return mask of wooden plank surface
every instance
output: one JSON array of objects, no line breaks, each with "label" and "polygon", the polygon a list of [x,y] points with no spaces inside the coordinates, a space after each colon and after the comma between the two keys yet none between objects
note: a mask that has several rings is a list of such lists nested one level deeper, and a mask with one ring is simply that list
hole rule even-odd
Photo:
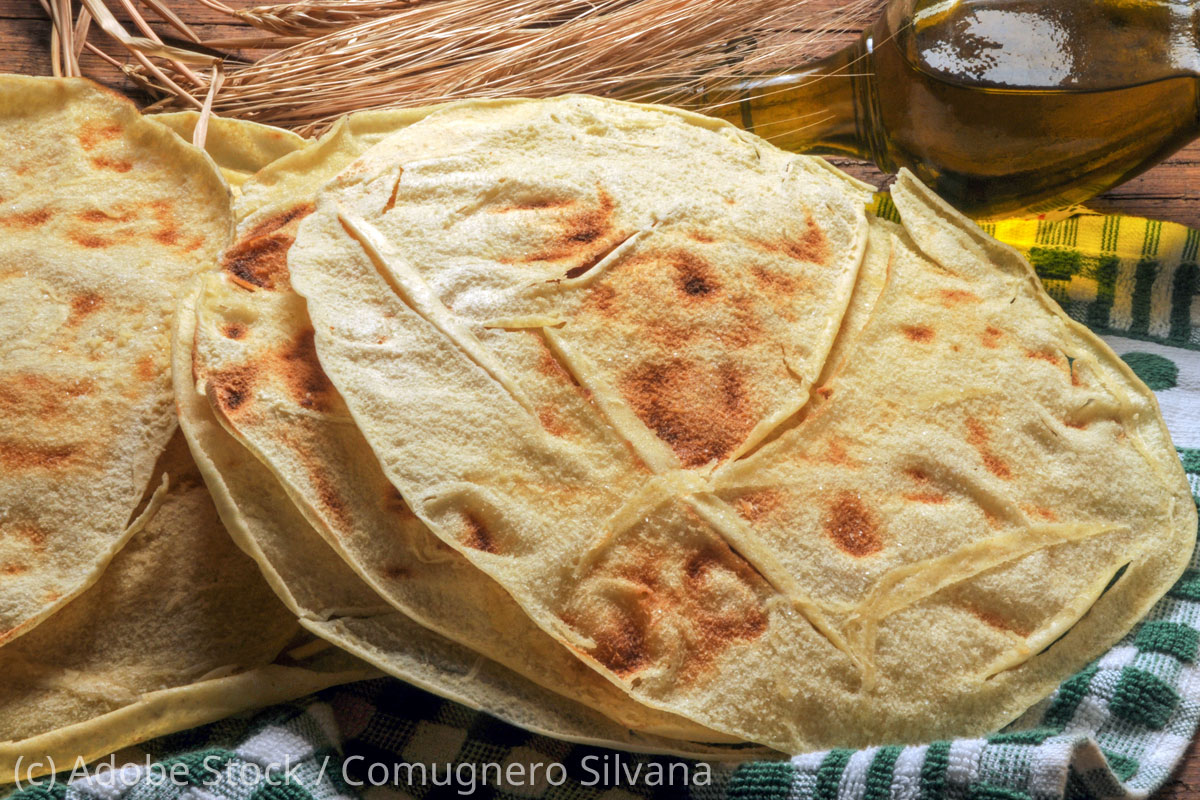
[{"label": "wooden plank surface", "polygon": [[[1144,216],[1200,227],[1200,141],[1182,150],[1155,168],[1091,202],[1091,206],[1098,210]],[[0,71],[39,75],[50,75],[49,47],[50,26],[36,0],[0,0]],[[226,16],[193,0],[171,0],[170,4],[183,19],[205,38],[245,35],[245,28],[229,24]],[[1194,740],[1186,757],[1170,783],[1156,796],[1156,800],[1178,800],[1200,798],[1200,749]],[[94,55],[86,54],[80,61],[86,75],[119,90],[135,93],[137,88],[117,70]],[[885,177],[871,166],[839,160],[838,165],[873,183],[882,183]],[[122,50],[105,45],[105,50],[122,61],[127,60]],[[246,0],[226,0],[235,7],[250,6]],[[92,40],[101,44],[102,37],[93,34]],[[835,3],[842,0],[814,0]]]}]

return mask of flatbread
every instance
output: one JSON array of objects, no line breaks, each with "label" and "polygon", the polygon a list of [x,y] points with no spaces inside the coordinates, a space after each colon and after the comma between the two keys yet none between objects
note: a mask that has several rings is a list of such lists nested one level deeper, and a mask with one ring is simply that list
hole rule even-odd
[{"label": "flatbread", "polygon": [[[394,486],[433,532],[502,584],[536,622],[641,702],[788,752],[982,734],[1003,725],[1124,634],[1184,569],[1195,535],[1195,508],[1151,394],[1097,338],[1067,319],[1045,295],[1028,265],[903,174],[893,194],[905,232],[871,224],[872,249],[891,259],[885,278],[858,280],[861,193],[817,160],[788,155],[731,128],[660,110],[583,98],[483,103],[442,111],[388,139],[329,185],[301,226],[289,259],[292,285],[307,299],[319,360]],[[846,315],[845,277],[860,290]]]},{"label": "flatbread", "polygon": [[130,524],[157,458],[175,428],[168,371],[170,317],[178,290],[225,249],[232,231],[228,189],[213,161],[162,126],[142,118],[131,102],[87,80],[0,76],[0,316],[0,413],[6,422],[0,433],[0,644],[24,634],[89,586],[132,533]]}]

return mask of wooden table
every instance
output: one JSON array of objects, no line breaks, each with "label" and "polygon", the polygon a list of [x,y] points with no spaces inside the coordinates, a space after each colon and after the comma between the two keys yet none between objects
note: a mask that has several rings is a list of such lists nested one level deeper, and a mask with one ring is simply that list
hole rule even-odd
[{"label": "wooden table", "polygon": [[[1200,144],[1199,140],[1155,168],[1089,203],[1095,209],[1143,216],[1200,227]],[[36,0],[0,0],[0,71],[39,75],[50,75],[49,47],[50,25]],[[193,0],[168,0],[175,11],[205,39],[244,35],[244,28],[229,25],[227,17]],[[1156,796],[1156,800],[1181,800],[1185,798],[1200,798],[1200,743],[1199,739],[1193,742],[1183,763],[1170,783]],[[85,74],[115,88],[129,92],[134,88],[120,73],[95,56],[85,53],[81,61]],[[872,167],[848,161],[836,161],[845,169],[877,185],[887,178]],[[258,5],[246,0],[225,0],[234,6]],[[818,3],[838,5],[845,0],[811,0]],[[107,51],[124,60],[121,51],[107,46]],[[92,40],[100,44],[102,37],[94,34]]]}]

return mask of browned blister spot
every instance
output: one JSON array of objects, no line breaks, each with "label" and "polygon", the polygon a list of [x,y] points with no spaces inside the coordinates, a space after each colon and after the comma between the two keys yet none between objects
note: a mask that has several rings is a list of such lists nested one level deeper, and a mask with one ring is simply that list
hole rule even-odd
[{"label": "browned blister spot", "polygon": [[612,220],[615,204],[611,196],[601,189],[594,205],[583,206],[575,203],[548,217],[545,226],[554,233],[539,250],[516,259],[522,262],[554,262],[568,260],[578,265],[594,264],[628,234],[613,231]]},{"label": "browned blister spot", "polygon": [[1028,628],[1021,626],[993,610],[979,607],[974,605],[967,605],[966,608],[972,615],[992,628],[1013,633],[1023,638],[1028,637],[1031,632]]},{"label": "browned blister spot", "polygon": [[1073,387],[1085,387],[1089,385],[1086,374],[1089,370],[1087,364],[1077,358],[1068,358],[1068,369],[1070,377],[1070,382]]},{"label": "browned blister spot", "polygon": [[618,311],[617,292],[611,285],[600,283],[589,288],[581,307],[581,311],[605,317],[615,317]]},{"label": "browned blister spot", "polygon": [[829,247],[824,232],[810,214],[806,215],[805,230],[798,236],[789,236],[771,240],[758,240],[752,244],[765,251],[784,255],[793,259],[819,264],[823,264],[829,259]]},{"label": "browned blister spot", "polygon": [[160,375],[160,371],[155,359],[151,356],[147,355],[139,359],[136,365],[135,369],[137,377],[146,383],[156,379]]},{"label": "browned blister spot", "polygon": [[313,203],[307,202],[298,204],[290,208],[273,215],[257,225],[241,239],[247,240],[273,234],[289,226],[293,229],[298,226],[299,222],[316,210]]},{"label": "browned blister spot", "polygon": [[48,209],[39,209],[31,211],[0,216],[0,225],[12,228],[31,228],[41,226],[50,220],[54,214]]},{"label": "browned blister spot", "polygon": [[615,206],[613,199],[607,192],[601,190],[598,194],[598,201],[595,207],[582,210],[566,219],[567,223],[559,241],[568,248],[572,244],[586,244],[599,240],[611,229],[611,219]]},{"label": "browned blister spot", "polygon": [[142,204],[142,208],[148,211],[156,226],[150,233],[150,237],[159,244],[170,246],[179,245],[182,238],[179,223],[176,216],[174,202],[167,200],[158,200]]},{"label": "browned blister spot", "polygon": [[133,165],[131,161],[105,156],[95,156],[91,158],[91,162],[96,168],[109,170],[121,173],[125,173],[133,170]]},{"label": "browned blister spot", "polygon": [[[745,348],[762,341],[766,335],[762,317],[756,313],[752,300],[744,296],[727,297],[720,311],[730,315],[719,324],[699,324],[687,306],[706,303],[717,298],[715,294],[668,298],[663,301],[672,304],[671,309],[682,313],[672,313],[656,309],[631,321],[639,326],[647,338],[663,349],[670,351],[686,349],[699,341],[717,342],[726,350]],[[682,287],[676,286],[676,291],[681,291]],[[698,289],[693,283],[692,290]]]},{"label": "browned blister spot", "polygon": [[735,501],[735,507],[740,515],[751,522],[759,522],[771,516],[782,508],[785,499],[783,493],[777,488],[765,488],[747,491],[739,495]]},{"label": "browned blister spot", "polygon": [[1045,350],[1027,350],[1025,354],[1027,358],[1035,360],[1041,360],[1056,366],[1062,365],[1062,359],[1058,354]]},{"label": "browned blister spot", "polygon": [[986,446],[990,438],[982,424],[976,418],[967,418],[966,423],[969,433],[968,441],[972,446],[979,447]]},{"label": "browned blister spot", "polygon": [[865,506],[857,494],[847,491],[841,491],[829,507],[824,524],[825,532],[837,547],[847,554],[857,557],[864,557],[879,552],[884,545],[879,529],[879,525],[873,512]]},{"label": "browned blister spot", "polygon": [[91,150],[103,142],[114,140],[122,135],[124,129],[119,123],[109,122],[90,122],[82,125],[77,135],[78,140],[83,150]]},{"label": "browned blister spot", "polygon": [[546,343],[540,332],[536,331],[528,332],[533,336],[539,351],[537,369],[540,374],[547,377],[568,382],[575,386],[579,385],[575,378],[560,362]]},{"label": "browned blister spot", "polygon": [[845,467],[854,468],[858,466],[856,461],[851,458],[842,442],[837,439],[830,439],[826,444],[825,450],[822,456],[823,461]]},{"label": "browned blister spot", "polygon": [[709,301],[718,297],[722,294],[721,286],[715,275],[714,271],[705,260],[690,251],[682,250],[673,253],[670,258],[670,262],[675,272],[675,283],[683,302]]},{"label": "browned blister spot", "polygon": [[242,339],[246,334],[248,330],[247,325],[240,323],[231,323],[224,324],[221,329],[222,335],[229,339],[238,340]]},{"label": "browned blister spot", "polygon": [[246,364],[225,370],[214,372],[209,379],[206,392],[219,409],[226,413],[234,413],[245,407],[252,398],[253,387],[258,377],[258,367],[253,364]]},{"label": "browned blister spot", "polygon": [[981,335],[981,342],[983,346],[993,350],[998,347],[1000,338],[1003,336],[1003,332],[998,328],[988,325]]},{"label": "browned blister spot", "polygon": [[5,563],[0,569],[0,573],[11,576],[21,575],[28,572],[29,568],[27,565],[19,563]]},{"label": "browned blister spot", "polygon": [[495,554],[499,552],[498,544],[494,535],[479,517],[467,511],[464,515],[464,529],[461,539],[463,545],[472,549]]},{"label": "browned blister spot", "polygon": [[908,467],[903,470],[905,475],[916,482],[921,484],[928,483],[932,480],[925,471],[917,467]]},{"label": "browned blister spot", "polygon": [[[573,628],[584,630],[596,644],[586,653],[620,678],[628,678],[650,665],[652,658],[647,640],[647,633],[650,622],[637,602],[620,605],[608,604],[600,614],[591,617],[585,622],[569,614],[563,616],[563,621]],[[641,594],[650,595],[649,590],[642,590]]]},{"label": "browned blister spot", "polygon": [[827,400],[832,397],[834,393],[834,389],[832,387],[824,386],[816,389],[816,394]]},{"label": "browned blister spot", "polygon": [[136,215],[132,212],[127,211],[114,214],[98,209],[89,209],[84,211],[78,212],[75,216],[78,220],[92,224],[103,224],[117,222],[121,223],[131,221]]},{"label": "browned blister spot", "polygon": [[77,231],[69,231],[68,236],[73,242],[85,248],[92,249],[100,249],[109,247],[117,243],[117,241],[88,233]]},{"label": "browned blister spot", "polygon": [[266,219],[245,235],[240,237],[222,256],[222,268],[240,285],[249,289],[286,290],[289,285],[289,274],[287,266],[287,254],[294,240],[296,230],[301,220],[314,211],[312,203],[304,203],[292,207]]},{"label": "browned blister spot", "polygon": [[755,425],[751,396],[739,367],[731,363],[715,365],[678,359],[642,364],[621,379],[619,389],[625,400],[646,426],[671,447],[684,466],[697,467],[728,455],[744,440]]},{"label": "browned blister spot", "polygon": [[902,496],[906,501],[924,504],[942,504],[948,501],[946,495],[934,492],[917,492],[915,493],[907,493]]},{"label": "browned blister spot", "polygon": [[912,341],[920,343],[930,343],[935,337],[935,332],[930,326],[924,325],[905,325],[901,329],[905,337]]},{"label": "browned blister spot", "polygon": [[498,214],[525,211],[532,211],[565,208],[575,204],[575,200],[569,197],[545,197],[529,199],[489,208],[489,212]]},{"label": "browned blister spot", "polygon": [[685,564],[684,612],[690,621],[693,635],[691,658],[685,664],[680,677],[688,683],[709,669],[719,656],[734,642],[754,640],[765,632],[769,621],[762,603],[728,602],[729,588],[725,584],[731,576],[747,596],[753,597],[755,593],[744,588],[762,583],[762,578],[723,542],[694,553]]},{"label": "browned blister spot", "polygon": [[[144,236],[162,245],[192,249],[202,244],[201,240],[185,246],[179,223],[176,217],[174,202],[169,200],[158,200],[134,204],[132,207],[118,206],[110,210],[89,209],[76,214],[74,218],[86,224],[85,228],[68,231],[68,236],[76,243],[88,248],[103,248],[130,241],[139,236]],[[107,226],[98,229],[94,226]]]},{"label": "browned blister spot", "polygon": [[298,333],[287,346],[273,355],[272,362],[273,371],[281,377],[288,392],[294,401],[303,408],[328,411],[334,388],[318,361],[313,330],[309,328]]},{"label": "browned blister spot", "polygon": [[89,315],[103,307],[105,303],[104,297],[96,293],[85,293],[72,298],[70,305],[70,311],[67,322],[70,327],[77,324]]},{"label": "browned blister spot", "polygon": [[788,274],[784,271],[777,269],[773,269],[760,265],[751,267],[751,273],[762,293],[772,296],[789,297],[798,293],[811,290],[811,283],[797,276]]},{"label": "browned blister spot", "polygon": [[[733,297],[730,302],[734,315],[734,322],[720,331],[719,338],[727,347],[741,348],[762,342],[767,336],[764,324],[764,315],[757,310],[753,298],[743,295]],[[791,310],[792,305],[788,303],[785,307],[776,309],[767,314],[776,313],[785,320],[794,320]],[[781,343],[781,354],[785,352]]]},{"label": "browned blister spot", "polygon": [[941,304],[947,307],[954,307],[966,303],[980,302],[981,298],[976,294],[968,290],[954,289],[940,289],[937,294],[940,300]]},{"label": "browned blister spot", "polygon": [[385,578],[392,581],[406,580],[412,578],[412,572],[408,567],[399,565],[389,565],[384,567],[382,571]]},{"label": "browned blister spot", "polygon": [[549,404],[544,404],[537,409],[539,421],[544,429],[553,436],[560,437],[564,437],[571,433],[571,429],[569,425],[565,424],[558,409],[554,406]]},{"label": "browned blister spot", "polygon": [[660,347],[669,351],[684,349],[691,343],[698,339],[706,338],[707,333],[697,325],[679,321],[677,317],[662,316],[658,318],[646,320],[641,326],[645,337]]},{"label": "browned blister spot", "polygon": [[328,527],[335,537],[341,539],[347,532],[355,529],[356,521],[350,504],[341,490],[335,474],[327,463],[313,454],[318,447],[321,434],[314,432],[313,422],[306,418],[298,418],[294,424],[280,434],[282,441],[290,451],[296,455],[307,477],[310,493],[316,497],[315,507],[328,523]]},{"label": "browned blister spot", "polygon": [[536,331],[530,331],[538,347],[538,358],[537,369],[540,374],[549,378],[556,383],[565,383],[574,393],[585,401],[590,403],[592,399],[592,393],[580,384],[574,375],[562,364],[548,345],[540,332]]},{"label": "browned blister spot", "polygon": [[1028,514],[1046,521],[1051,522],[1057,521],[1058,517],[1056,513],[1051,509],[1043,506],[1029,505],[1025,505],[1021,508]]},{"label": "browned blister spot", "polygon": [[151,233],[152,238],[159,243],[164,245],[173,246],[179,244],[181,236],[177,228],[166,228],[157,230]]},{"label": "browned blister spot", "polygon": [[12,417],[27,416],[48,420],[62,415],[71,409],[73,400],[90,394],[94,387],[94,382],[88,379],[63,379],[32,372],[23,372],[6,375],[0,382],[0,412]]},{"label": "browned blister spot", "polygon": [[353,520],[349,505],[339,490],[337,485],[331,478],[326,467],[317,463],[305,460],[305,466],[311,483],[316,492],[317,498],[324,511],[335,519],[338,525],[333,527],[333,531],[345,530],[352,526]]},{"label": "browned blister spot", "polygon": [[23,442],[12,440],[0,440],[0,463],[11,469],[59,469],[71,466],[81,460],[84,454],[84,446],[80,444],[51,445],[42,443]]},{"label": "browned blister spot", "polygon": [[39,551],[44,549],[49,538],[49,534],[45,529],[34,523],[18,521],[4,526],[0,530],[0,538],[13,539],[20,539],[28,543],[34,550]]},{"label": "browned blister spot", "polygon": [[255,239],[239,241],[225,253],[222,259],[222,269],[231,275],[235,281],[245,288],[261,288],[269,290],[286,289],[289,284],[289,275],[287,265],[287,253],[292,243],[289,238],[261,237]]},{"label": "browned blister spot", "polygon": [[969,416],[965,422],[968,429],[968,443],[978,451],[985,466],[996,477],[1006,480],[1011,479],[1012,475],[1008,465],[990,449],[990,437],[984,425],[977,419]]},{"label": "browned blister spot", "polygon": [[587,652],[619,677],[628,678],[652,664],[673,630],[683,632],[686,655],[679,669],[678,680],[689,684],[706,672],[732,645],[761,636],[769,624],[764,599],[771,591],[754,569],[719,538],[699,543],[682,544],[669,553],[660,546],[639,542],[617,543],[585,580],[598,581],[600,601],[590,603],[586,613],[566,614],[562,619],[591,638],[596,645]]}]

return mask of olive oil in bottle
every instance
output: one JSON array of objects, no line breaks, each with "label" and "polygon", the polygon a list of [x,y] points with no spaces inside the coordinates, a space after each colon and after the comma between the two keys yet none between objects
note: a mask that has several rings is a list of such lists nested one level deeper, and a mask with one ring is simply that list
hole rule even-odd
[{"label": "olive oil in bottle", "polygon": [[893,0],[882,16],[854,45],[803,70],[748,76],[706,93],[701,101],[717,114],[791,150],[848,155],[873,161],[886,171],[907,167],[960,209],[978,216],[996,216],[1023,211],[1041,211],[1083,201],[1143,171],[1200,134],[1200,53],[1197,43],[1200,3],[1156,0]]}]

